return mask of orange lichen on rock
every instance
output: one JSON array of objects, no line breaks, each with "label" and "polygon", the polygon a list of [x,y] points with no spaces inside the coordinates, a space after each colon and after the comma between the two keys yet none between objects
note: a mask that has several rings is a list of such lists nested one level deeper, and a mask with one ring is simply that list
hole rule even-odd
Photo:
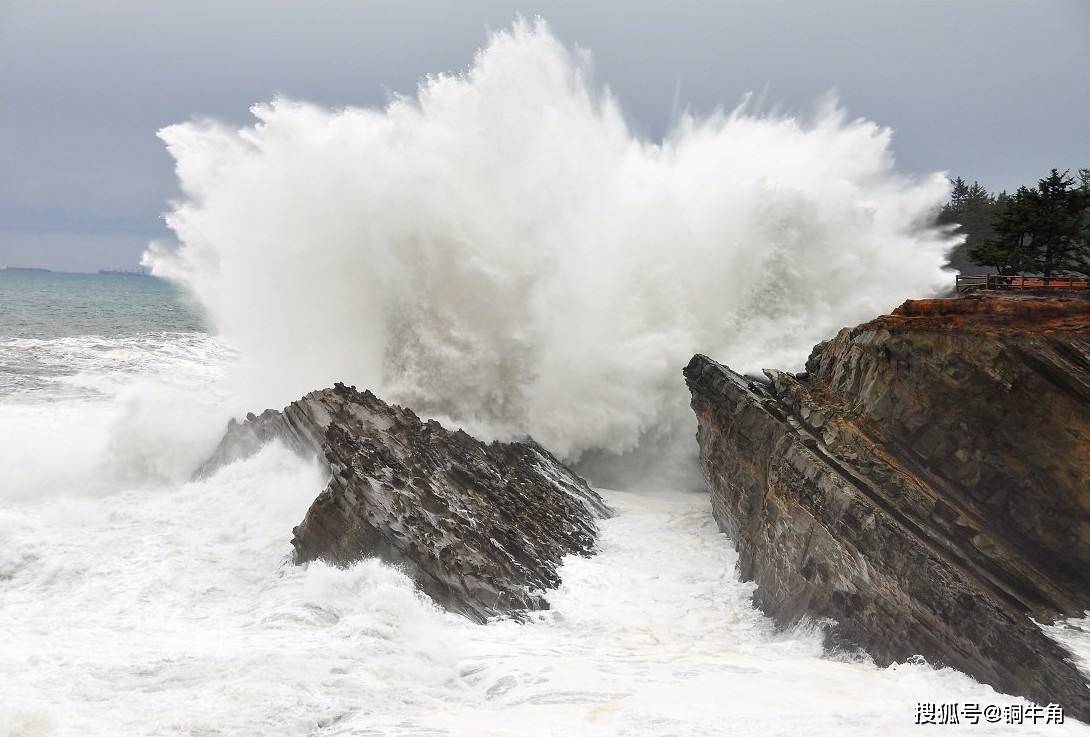
[{"label": "orange lichen on rock", "polygon": [[1046,332],[1056,330],[1085,329],[1090,323],[1090,298],[1074,296],[1027,296],[1015,294],[990,293],[986,294],[973,294],[957,298],[908,300],[888,315],[879,317],[864,326],[875,325],[890,327],[901,325],[929,329],[962,329],[985,330],[1002,328],[1009,331],[1028,332]]}]

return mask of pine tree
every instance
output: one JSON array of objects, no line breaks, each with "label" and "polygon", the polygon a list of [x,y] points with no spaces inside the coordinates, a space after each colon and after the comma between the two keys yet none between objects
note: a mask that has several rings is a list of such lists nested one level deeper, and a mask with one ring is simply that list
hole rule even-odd
[{"label": "pine tree", "polygon": [[1083,229],[1088,202],[1085,192],[1075,186],[1075,179],[1066,171],[1061,174],[1057,169],[1052,169],[1050,175],[1039,181],[1033,214],[1034,238],[1036,245],[1034,267],[1047,278],[1056,272],[1080,270],[1080,266],[1085,267],[1087,243]]},{"label": "pine tree", "polygon": [[1010,275],[1024,272],[1032,260],[1031,252],[1032,230],[1029,214],[1032,209],[1029,203],[1034,196],[1034,192],[1023,185],[1014,194],[1004,198],[1004,207],[992,227],[992,236],[981,240],[969,250],[968,255],[975,264],[995,268],[1000,275]]},{"label": "pine tree", "polygon": [[952,211],[957,212],[962,211],[965,201],[969,194],[969,188],[964,180],[959,175],[952,184],[950,202],[948,206]]},{"label": "pine tree", "polygon": [[1036,273],[1048,278],[1059,273],[1075,272],[1090,275],[1090,173],[1080,169],[1080,185],[1076,187],[1074,178],[1066,171],[1062,173],[1053,168],[1048,176],[1039,180],[1036,188],[1021,187],[1016,193],[1003,201],[1001,213],[993,228],[993,235],[971,248],[969,254],[974,262],[996,268],[1000,274]]},{"label": "pine tree", "polygon": [[951,195],[949,203],[942,208],[937,218],[937,224],[956,224],[958,233],[965,236],[965,241],[954,249],[949,256],[948,266],[964,273],[973,270],[973,262],[969,255],[972,250],[980,245],[984,240],[993,236],[992,226],[997,214],[996,200],[982,184],[975,180],[970,186],[960,175],[951,184]]}]

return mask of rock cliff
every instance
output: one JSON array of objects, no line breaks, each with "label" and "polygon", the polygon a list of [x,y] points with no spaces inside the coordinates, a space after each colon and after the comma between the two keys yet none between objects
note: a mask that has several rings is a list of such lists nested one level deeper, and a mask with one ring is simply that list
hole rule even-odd
[{"label": "rock cliff", "polygon": [[955,667],[998,689],[1045,703],[1057,702],[1085,721],[1090,715],[1090,689],[1068,654],[1032,621],[1049,623],[1062,616],[1083,616],[1090,600],[1090,300],[982,297],[907,302],[894,311],[816,346],[801,375],[768,370],[765,380],[744,377],[702,355],[695,356],[684,371],[697,417],[700,454],[716,520],[740,549],[740,575],[757,583],[755,602],[784,626],[806,617],[832,619],[826,635],[831,646],[862,647],[881,665],[922,654],[929,662]]},{"label": "rock cliff", "polygon": [[214,454],[198,473],[204,475],[227,462],[252,454],[269,440],[278,439],[302,455],[320,455],[330,471],[330,479],[293,532],[294,559],[298,564],[318,559],[342,565],[373,555],[402,568],[438,603],[480,622],[494,615],[548,607],[542,592],[561,583],[557,571],[565,554],[591,555],[597,534],[597,520],[610,514],[604,502],[586,483],[533,441],[484,444],[462,431],[448,431],[435,421],[422,421],[409,409],[385,404],[372,394],[339,384],[333,388],[313,392],[280,411],[271,410],[231,425]]}]

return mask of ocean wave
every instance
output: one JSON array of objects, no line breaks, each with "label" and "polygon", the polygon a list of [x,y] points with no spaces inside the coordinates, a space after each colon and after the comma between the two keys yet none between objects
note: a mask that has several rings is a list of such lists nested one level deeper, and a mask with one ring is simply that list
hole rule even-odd
[{"label": "ocean wave", "polygon": [[493,35],[465,73],[428,77],[414,97],[398,96],[385,109],[325,108],[281,98],[253,108],[256,125],[240,128],[212,121],[184,123],[160,131],[176,164],[182,195],[166,218],[181,247],[154,247],[144,259],[157,273],[183,286],[203,307],[214,327],[239,349],[238,390],[252,406],[280,406],[313,388],[344,380],[488,438],[530,434],[572,462],[590,449],[621,454],[641,446],[675,448],[694,430],[679,372],[694,351],[709,353],[746,372],[766,366],[800,367],[813,344],[840,328],[946,286],[945,254],[957,239],[925,225],[948,192],[941,173],[914,180],[895,172],[889,129],[847,115],[829,100],[809,119],[760,112],[748,104],[701,118],[683,116],[661,142],[646,141],[630,131],[619,102],[594,82],[589,54],[566,49],[542,22],[521,22]]}]

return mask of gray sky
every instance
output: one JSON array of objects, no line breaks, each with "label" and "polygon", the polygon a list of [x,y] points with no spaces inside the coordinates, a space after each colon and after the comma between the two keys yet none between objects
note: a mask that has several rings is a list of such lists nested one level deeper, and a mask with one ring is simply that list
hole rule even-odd
[{"label": "gray sky", "polygon": [[134,265],[148,239],[165,236],[160,216],[175,191],[171,160],[154,134],[162,126],[201,115],[246,123],[250,105],[278,94],[336,106],[382,104],[390,92],[412,92],[422,74],[464,69],[490,29],[506,26],[517,14],[545,16],[561,40],[593,51],[598,79],[616,92],[638,132],[661,136],[678,102],[698,112],[736,104],[746,91],[761,91],[788,110],[810,111],[819,96],[835,86],[849,112],[895,128],[894,149],[902,172],[946,170],[1000,189],[1032,182],[1053,166],[1074,167],[1090,163],[1090,0],[869,0],[569,1],[556,0],[428,2],[361,0],[0,0],[0,264],[81,270]]}]

